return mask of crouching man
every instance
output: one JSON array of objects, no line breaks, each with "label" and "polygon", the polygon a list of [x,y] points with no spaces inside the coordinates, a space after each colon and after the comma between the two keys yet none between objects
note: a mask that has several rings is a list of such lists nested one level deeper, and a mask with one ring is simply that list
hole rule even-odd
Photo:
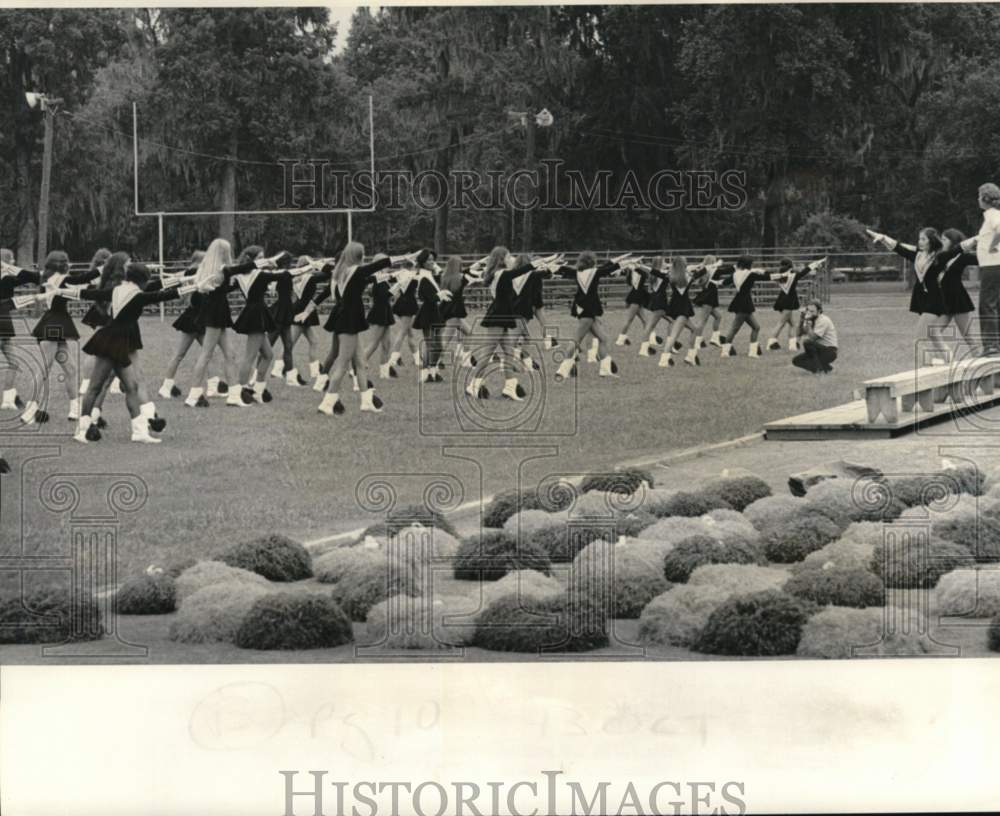
[{"label": "crouching man", "polygon": [[805,309],[799,326],[799,341],[803,351],[792,359],[793,365],[813,373],[831,373],[832,363],[837,359],[838,343],[837,332],[832,320],[824,314],[821,302],[817,300],[810,300]]}]

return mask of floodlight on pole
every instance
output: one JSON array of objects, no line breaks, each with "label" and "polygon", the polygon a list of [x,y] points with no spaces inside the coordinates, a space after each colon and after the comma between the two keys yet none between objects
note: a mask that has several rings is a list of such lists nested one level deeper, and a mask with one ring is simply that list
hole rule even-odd
[{"label": "floodlight on pole", "polygon": [[48,224],[54,125],[54,109],[64,100],[33,92],[25,92],[25,99],[30,109],[40,108],[44,115],[44,132],[42,174],[38,216],[38,241],[37,252],[39,260],[43,260],[47,254]]}]

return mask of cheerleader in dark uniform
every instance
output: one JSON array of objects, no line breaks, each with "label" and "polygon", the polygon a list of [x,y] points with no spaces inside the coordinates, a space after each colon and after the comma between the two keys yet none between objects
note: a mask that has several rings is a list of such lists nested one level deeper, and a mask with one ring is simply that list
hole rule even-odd
[{"label": "cheerleader in dark uniform", "polygon": [[[529,324],[532,319],[537,320],[541,328],[543,340],[543,347],[547,350],[555,347],[555,342],[548,331],[544,301],[544,282],[553,275],[549,269],[542,269],[531,275],[524,287],[514,300],[514,307],[518,317],[518,335],[514,342],[512,351],[514,358],[527,368],[540,371],[540,365],[523,349],[523,344],[530,339]],[[562,265],[562,259],[553,257],[548,259],[541,259],[538,263],[551,265],[557,267]],[[516,265],[532,262],[530,256],[522,254],[516,260]]]},{"label": "cheerleader in dark uniform", "polygon": [[[244,352],[239,372],[239,381],[246,395],[258,402],[270,403],[272,396],[266,387],[268,371],[275,358],[268,336],[275,329],[276,324],[265,302],[265,298],[268,288],[284,279],[292,280],[288,271],[272,272],[262,271],[289,264],[292,255],[284,252],[272,259],[262,259],[263,248],[255,246],[245,249],[242,257],[255,263],[255,267],[233,276],[232,281],[242,294],[246,302],[234,323],[234,331],[246,337]],[[256,375],[252,379],[251,372]]]},{"label": "cheerleader in dark uniform", "polygon": [[575,279],[577,286],[570,312],[577,320],[575,336],[567,348],[566,355],[556,371],[556,380],[561,381],[575,374],[577,357],[586,336],[592,336],[598,341],[600,366],[599,373],[600,377],[618,377],[618,370],[610,355],[610,343],[601,319],[604,312],[599,291],[599,279],[618,273],[621,267],[617,261],[609,261],[598,266],[596,257],[592,252],[584,251],[578,258],[575,268],[560,267],[556,272],[559,277]]},{"label": "cheerleader in dark uniform", "polygon": [[[369,283],[395,263],[416,260],[416,253],[398,258],[378,254],[370,263],[362,264],[365,249],[360,243],[350,242],[341,254],[332,273],[330,293],[320,292],[297,319],[305,319],[326,296],[332,295],[335,302],[326,326],[334,335],[337,353],[329,374],[328,390],[317,411],[331,416],[343,414],[345,409],[339,398],[339,387],[344,376],[352,366],[358,382],[367,382],[367,373],[363,351],[359,344],[360,335],[368,329],[364,306],[363,294]],[[374,393],[374,388],[369,384],[360,394],[361,411],[382,412],[382,402]],[[387,279],[390,275],[382,274],[382,280]]]},{"label": "cheerleader in dark uniform", "polygon": [[419,308],[414,320],[414,328],[422,332],[424,342],[421,347],[422,355],[422,363],[418,374],[420,382],[443,382],[439,366],[441,354],[441,333],[444,323],[441,313],[441,304],[451,299],[451,290],[440,288],[429,270],[423,269],[417,273],[418,280],[417,293]]},{"label": "cheerleader in dark uniform", "polygon": [[976,348],[970,336],[975,307],[963,283],[963,274],[968,267],[978,265],[977,253],[963,251],[962,244],[967,240],[962,232],[956,229],[945,229],[941,235],[942,247],[936,259],[940,267],[938,280],[944,309],[938,330],[942,330],[953,320],[963,339],[975,354]]},{"label": "cheerleader in dark uniform", "polygon": [[[109,319],[104,303],[93,303],[81,319],[83,324],[95,330],[106,324]],[[110,249],[102,248],[95,253],[88,269],[100,272],[111,255]],[[88,389],[90,380],[90,370],[92,363],[88,362],[80,382],[78,395],[82,397]]]},{"label": "cheerleader in dark uniform", "polygon": [[[674,366],[673,353],[679,350],[681,331],[691,328],[689,322],[696,316],[689,292],[692,279],[688,272],[686,261],[682,256],[672,258],[668,284],[671,294],[666,315],[672,320],[671,329],[658,364],[662,368]],[[695,339],[684,362],[689,365],[700,365],[697,353],[698,345]]]},{"label": "cheerleader in dark uniform", "polygon": [[[271,373],[271,377],[283,377],[287,386],[300,388],[308,383],[299,375],[294,362],[291,326],[295,316],[293,300],[293,290],[294,276],[288,275],[281,277],[272,285],[276,298],[269,310],[276,327],[267,336],[273,350],[278,338],[282,340],[282,358],[275,358]],[[310,259],[306,256],[302,256],[296,260],[296,267],[304,272],[303,267],[307,267]]]},{"label": "cheerleader in dark uniform", "polygon": [[779,275],[769,275],[765,270],[753,267],[752,259],[744,256],[737,260],[733,274],[733,283],[737,291],[727,309],[733,315],[729,330],[723,339],[721,357],[735,356],[732,345],[736,335],[745,323],[751,327],[751,335],[748,356],[752,358],[762,357],[758,341],[760,326],[754,315],[756,310],[753,301],[753,287],[757,282],[772,279],[778,279]]},{"label": "cheerleader in dark uniform", "polygon": [[[419,309],[417,294],[418,279],[413,276],[399,292],[392,309],[393,313],[398,320],[399,329],[393,343],[389,361],[391,367],[395,367],[400,364],[403,343],[406,342],[413,354],[414,365],[420,366],[421,359],[419,347],[415,347],[411,333],[416,315]],[[428,249],[423,249],[416,256],[415,265],[417,273],[423,269],[439,271],[435,262],[437,254]]]},{"label": "cheerleader in dark uniform", "polygon": [[371,327],[365,358],[366,364],[378,350],[382,352],[382,361],[379,366],[379,375],[381,379],[396,378],[397,373],[391,362],[392,343],[391,328],[396,323],[393,311],[393,295],[398,286],[390,278],[374,282],[371,291],[371,307],[365,317]]},{"label": "cheerleader in dark uniform", "polygon": [[[181,334],[177,350],[168,364],[162,386],[159,390],[159,395],[165,399],[180,397],[182,393],[175,383],[177,369],[195,342],[202,344],[205,329],[199,324],[202,305],[202,294],[194,290],[190,296],[188,305],[174,321],[171,326]],[[228,384],[216,376],[207,379],[206,398],[228,394]],[[206,252],[198,250],[193,253],[187,267],[181,275],[187,278],[193,278]]]},{"label": "cheerleader in dark uniform", "polygon": [[[522,401],[526,393],[520,385],[516,376],[508,376],[511,359],[511,347],[518,325],[514,300],[529,282],[531,276],[542,269],[536,267],[532,261],[518,266],[506,247],[498,246],[491,251],[484,269],[483,282],[489,287],[493,299],[480,323],[481,328],[485,330],[486,339],[482,346],[491,353],[499,348],[501,373],[504,378],[504,387],[501,393],[502,397],[516,401]],[[478,362],[465,392],[477,400],[488,398],[489,394],[481,368],[486,362],[485,355]]]},{"label": "cheerleader in dark uniform", "polygon": [[39,273],[19,268],[14,265],[14,255],[10,250],[4,249],[0,251],[0,349],[7,363],[0,409],[22,410],[25,406],[18,396],[16,386],[16,378],[19,370],[13,346],[13,339],[16,335],[11,314],[11,305],[16,288],[28,285],[40,285],[41,281]]},{"label": "cheerleader in dark uniform", "polygon": [[300,322],[299,317],[306,309],[321,287],[328,287],[335,259],[307,259],[309,267],[308,273],[294,277],[292,281],[293,311],[293,319],[291,329],[291,344],[293,349],[301,337],[305,336],[308,344],[309,364],[309,376],[313,381],[313,390],[324,391],[327,378],[321,371],[321,364],[319,358],[321,343],[319,332],[320,321],[315,311],[309,313],[308,317]]},{"label": "cheerleader in dark uniform", "polygon": [[[185,403],[188,407],[209,407],[205,395],[207,367],[212,354],[217,346],[223,353],[229,382],[237,382],[235,358],[231,344],[231,329],[233,324],[228,299],[233,276],[254,270],[259,265],[254,260],[242,259],[240,263],[233,264],[231,247],[228,241],[217,237],[209,246],[194,276],[194,284],[200,296],[201,304],[198,322],[204,329],[203,345],[193,374],[193,384]],[[233,387],[228,389],[227,406],[245,407],[253,403],[252,394],[245,394],[242,389]]]},{"label": "cheerleader in dark uniform", "polygon": [[453,256],[448,260],[441,279],[441,287],[447,289],[451,294],[450,299],[441,303],[440,307],[441,317],[444,322],[443,345],[450,341],[446,338],[453,337],[455,342],[455,361],[461,368],[475,368],[476,361],[471,351],[464,349],[464,341],[472,332],[467,320],[468,314],[464,298],[464,290],[470,282],[482,282],[482,269],[472,268],[464,272],[461,267],[461,259]]},{"label": "cheerleader in dark uniform", "polygon": [[767,350],[779,350],[781,346],[778,336],[784,327],[788,326],[788,350],[794,352],[798,352],[798,337],[800,303],[797,291],[797,284],[802,278],[814,273],[825,260],[813,262],[798,271],[794,270],[791,260],[783,257],[779,263],[779,275],[784,276],[778,278],[779,291],[772,308],[780,314],[779,321],[766,345]]},{"label": "cheerleader in dark uniform", "polygon": [[[47,383],[53,361],[59,365],[63,374],[63,380],[70,403],[68,418],[73,421],[79,418],[80,402],[78,396],[77,373],[70,359],[68,343],[79,340],[79,334],[67,308],[67,299],[59,295],[59,290],[66,287],[84,285],[98,278],[100,273],[94,269],[75,275],[69,274],[69,259],[64,251],[52,251],[45,260],[42,282],[51,300],[51,305],[42,315],[32,333],[39,345],[43,364],[43,383]],[[29,401],[20,420],[27,425],[48,421],[48,414],[34,401]]]},{"label": "cheerleader in dark uniform", "polygon": [[929,339],[933,348],[932,364],[939,364],[945,361],[947,350],[938,332],[944,310],[944,305],[938,279],[941,271],[941,265],[935,262],[942,247],[941,239],[936,229],[924,228],[919,233],[916,247],[902,243],[885,235],[868,231],[875,242],[896,253],[913,264],[915,280],[912,288],[909,312],[919,315],[918,340]]},{"label": "cheerleader in dark uniform", "polygon": [[[107,261],[115,273],[110,288],[100,288],[78,292],[78,298],[109,303],[110,321],[98,330],[83,348],[84,352],[96,358],[90,386],[83,400],[83,409],[74,439],[82,444],[99,439],[101,435],[94,426],[92,413],[104,383],[114,374],[122,384],[127,407],[131,418],[131,441],[141,443],[159,443],[161,439],[151,436],[148,413],[143,409],[134,357],[142,344],[137,322],[146,306],[174,299],[194,289],[193,283],[185,289],[178,289],[181,279],[177,277],[155,291],[143,291],[142,285],[147,279],[146,269],[139,263],[126,266],[127,254],[120,253]],[[120,277],[118,271],[124,268],[124,276]]]},{"label": "cheerleader in dark uniform", "polygon": [[[701,289],[695,297],[693,303],[697,315],[692,328],[696,338],[695,346],[699,348],[706,343],[722,348],[720,329],[722,317],[720,312],[718,290],[720,283],[730,280],[735,268],[732,264],[724,265],[713,255],[706,255],[701,264],[694,271],[695,280],[700,283]],[[703,330],[708,326],[709,317],[713,320],[711,337],[706,341]]]},{"label": "cheerleader in dark uniform", "polygon": [[645,330],[646,324],[643,312],[649,308],[651,296],[648,288],[650,275],[647,268],[637,265],[629,270],[628,278],[629,290],[625,298],[626,310],[626,318],[616,340],[615,345],[619,347],[630,346],[631,342],[628,333],[631,325],[637,318]]},{"label": "cheerleader in dark uniform", "polygon": [[669,274],[663,271],[664,260],[663,256],[655,256],[648,265],[638,264],[634,267],[648,274],[649,297],[647,307],[649,314],[645,326],[648,336],[640,345],[639,356],[655,356],[654,348],[662,345],[664,341],[656,333],[655,328],[661,320],[669,321],[667,315],[669,308]]}]

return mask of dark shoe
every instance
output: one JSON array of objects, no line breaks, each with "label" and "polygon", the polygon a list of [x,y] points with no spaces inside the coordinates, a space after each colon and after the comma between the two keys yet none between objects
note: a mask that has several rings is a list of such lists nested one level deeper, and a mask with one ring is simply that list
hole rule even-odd
[{"label": "dark shoe", "polygon": [[196,408],[209,408],[210,404],[207,398],[204,395],[200,396],[195,405]]},{"label": "dark shoe", "polygon": [[92,425],[86,430],[85,437],[88,442],[93,442],[100,441],[102,434],[96,425]]},{"label": "dark shoe", "polygon": [[242,402],[246,405],[253,404],[254,400],[254,394],[253,390],[249,388],[243,387],[241,390],[240,398]]},{"label": "dark shoe", "polygon": [[8,462],[4,459],[0,458],[0,474],[5,474],[10,473],[11,468]]},{"label": "dark shoe", "polygon": [[151,432],[161,433],[165,428],[167,423],[165,419],[159,417],[155,417],[148,420],[148,426]]},{"label": "dark shoe", "polygon": [[217,391],[220,396],[224,396],[228,395],[229,391],[229,385],[224,381],[220,380],[217,387]]},{"label": "dark shoe", "polygon": [[261,395],[261,401],[264,403],[269,403],[273,400],[273,396],[269,390],[265,388]]},{"label": "dark shoe", "polygon": [[107,423],[103,416],[97,419],[94,425],[98,430],[103,430],[107,428]]},{"label": "dark shoe", "polygon": [[177,398],[182,396],[182,391],[176,386],[171,387],[171,398]]}]

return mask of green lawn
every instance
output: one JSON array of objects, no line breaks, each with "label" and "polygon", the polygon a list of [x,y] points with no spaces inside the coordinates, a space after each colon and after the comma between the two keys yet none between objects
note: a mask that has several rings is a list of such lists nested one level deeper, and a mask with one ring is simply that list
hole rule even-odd
[{"label": "green lawn", "polygon": [[[792,368],[788,351],[768,353],[760,360],[746,358],[747,331],[736,341],[741,357],[723,361],[713,347],[702,352],[703,367],[658,369],[655,358],[637,358],[637,345],[614,351],[622,371],[619,380],[599,380],[596,365],[585,365],[579,379],[557,386],[550,352],[543,377],[522,380],[542,401],[516,405],[493,398],[475,409],[489,414],[478,421],[509,429],[513,413],[538,411],[540,425],[507,435],[461,432],[449,382],[418,388],[412,363],[401,370],[401,379],[376,384],[387,405],[383,415],[359,414],[357,394],[345,393],[346,415],[330,419],[315,412],[320,397],[310,389],[290,389],[272,380],[275,402],[241,411],[214,401],[210,410],[189,410],[178,400],[159,404],[169,424],[160,447],[130,444],[123,397],[110,397],[105,410],[110,426],[102,442],[81,447],[68,438],[73,426],[65,420],[67,398],[53,376],[52,424],[42,429],[55,437],[19,429],[11,411],[0,415],[0,448],[16,469],[1,481],[0,537],[6,554],[57,554],[69,551],[69,514],[42,508],[38,494],[46,477],[72,473],[82,492],[80,514],[88,501],[101,498],[112,474],[134,474],[149,487],[144,508],[120,515],[120,570],[129,571],[173,556],[202,554],[221,545],[274,530],[305,541],[369,523],[378,516],[358,506],[357,494],[372,478],[392,481],[399,503],[421,501],[430,474],[444,474],[461,486],[454,501],[472,501],[512,486],[517,468],[538,447],[555,455],[525,463],[522,476],[530,482],[553,473],[580,473],[663,452],[729,439],[757,431],[768,421],[849,400],[864,378],[912,366],[914,321],[906,311],[906,295],[840,296],[828,307],[841,337],[841,356],[832,375],[816,378]],[[144,374],[154,392],[177,335],[151,316],[144,321]],[[610,335],[617,334],[623,314],[614,309],[605,316]],[[770,310],[761,310],[763,343],[776,316]],[[568,314],[553,315],[563,337],[573,328]],[[194,357],[179,370],[178,383],[186,389]],[[299,369],[306,369],[304,342],[298,354]],[[497,395],[502,384],[495,374],[489,385]],[[467,448],[445,455],[445,446]]]}]

